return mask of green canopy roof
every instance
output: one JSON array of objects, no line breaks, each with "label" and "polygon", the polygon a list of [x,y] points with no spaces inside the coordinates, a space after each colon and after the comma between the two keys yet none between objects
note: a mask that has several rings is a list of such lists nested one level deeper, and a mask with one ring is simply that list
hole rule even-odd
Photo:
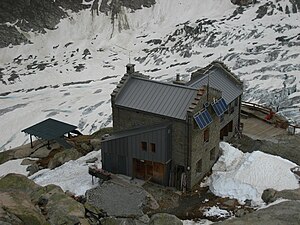
[{"label": "green canopy roof", "polygon": [[60,121],[49,118],[43,121],[25,129],[21,131],[40,138],[41,138],[45,140],[53,140],[59,138],[65,134],[74,131],[77,127]]}]

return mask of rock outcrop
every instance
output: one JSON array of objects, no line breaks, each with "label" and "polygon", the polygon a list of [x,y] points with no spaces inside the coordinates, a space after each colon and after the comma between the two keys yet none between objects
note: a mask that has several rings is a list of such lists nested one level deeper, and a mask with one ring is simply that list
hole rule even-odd
[{"label": "rock outcrop", "polygon": [[258,1],[256,0],[232,0],[230,1],[234,4],[243,6],[256,3]]},{"label": "rock outcrop", "polygon": [[51,159],[50,160],[48,164],[48,168],[51,169],[55,168],[63,164],[68,161],[77,159],[83,155],[74,148],[71,149],[67,149],[56,154],[55,154],[53,158]]},{"label": "rock outcrop", "polygon": [[0,224],[39,224],[43,225],[48,224],[89,224],[87,219],[85,217],[85,210],[84,206],[63,192],[61,188],[55,185],[49,185],[42,187],[36,184],[25,176],[16,174],[9,174],[0,180]]},{"label": "rock outcrop", "polygon": [[163,225],[161,224],[168,225],[181,225],[183,224],[181,220],[176,217],[176,216],[165,213],[158,213],[153,215],[150,220],[149,225]]},{"label": "rock outcrop", "polygon": [[260,224],[267,225],[287,225],[285,224],[294,225],[299,225],[300,217],[300,201],[286,201],[269,207],[264,209],[258,210],[252,213],[247,214],[239,218],[235,218],[224,221],[216,224],[221,225],[262,225]]},{"label": "rock outcrop", "polygon": [[300,187],[299,189],[291,190],[287,190],[277,191],[271,188],[264,190],[264,191],[262,195],[262,199],[268,204],[273,202],[277,200],[278,199],[297,200],[300,200]]},{"label": "rock outcrop", "polygon": [[51,30],[55,29],[60,20],[68,16],[66,10],[70,10],[74,12],[77,12],[81,10],[91,8],[92,12],[99,14],[99,11],[105,13],[111,12],[113,17],[121,12],[121,7],[126,7],[135,10],[140,9],[143,7],[149,7],[155,3],[155,0],[137,0],[133,1],[127,0],[112,0],[114,1],[102,0],[99,6],[99,0],[92,1],[90,0],[86,0],[84,5],[82,0],[13,0],[15,1],[7,0],[1,0],[0,5],[0,48],[6,47],[10,45],[17,45],[23,43],[31,43],[23,33],[30,31],[45,33],[47,29]]}]

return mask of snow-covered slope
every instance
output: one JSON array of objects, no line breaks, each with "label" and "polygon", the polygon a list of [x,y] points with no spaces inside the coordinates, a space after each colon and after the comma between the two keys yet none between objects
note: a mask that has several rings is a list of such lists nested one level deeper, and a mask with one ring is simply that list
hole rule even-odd
[{"label": "snow-covered slope", "polygon": [[[59,119],[78,126],[83,133],[91,133],[99,128],[111,125],[110,94],[125,71],[125,66],[128,62],[135,63],[137,69],[159,80],[171,80],[179,73],[186,79],[191,72],[200,67],[205,66],[213,60],[223,60],[245,83],[245,100],[269,104],[278,107],[292,119],[300,121],[299,111],[300,101],[299,85],[300,57],[300,44],[299,27],[300,13],[292,13],[294,7],[288,0],[274,1],[261,0],[258,4],[238,8],[228,0],[157,0],[155,5],[136,11],[122,7],[120,12],[112,24],[111,14],[93,13],[88,9],[74,13],[68,11],[69,17],[62,20],[56,30],[48,30],[46,34],[20,31],[34,44],[7,47],[0,50],[0,126],[3,131],[0,137],[0,151],[28,142],[28,137],[23,134],[21,130],[48,117]],[[287,14],[286,6],[291,12]]]}]

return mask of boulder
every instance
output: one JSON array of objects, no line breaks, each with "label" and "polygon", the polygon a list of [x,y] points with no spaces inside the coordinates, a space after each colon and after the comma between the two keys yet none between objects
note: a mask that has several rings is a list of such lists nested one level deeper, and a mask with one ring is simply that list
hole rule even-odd
[{"label": "boulder", "polygon": [[243,209],[239,209],[235,212],[235,216],[237,217],[241,217],[245,215],[246,213],[247,212]]},{"label": "boulder", "polygon": [[93,147],[93,149],[98,150],[101,148],[101,140],[99,139],[92,139],[91,138],[90,143]]},{"label": "boulder", "polygon": [[35,207],[32,203],[29,197],[23,192],[17,191],[11,192],[0,192],[0,200],[1,198],[0,205],[0,224],[6,224],[4,223],[13,224],[27,224],[42,225],[49,224],[41,213],[39,209]]},{"label": "boulder", "polygon": [[10,160],[14,159],[14,155],[15,151],[11,150],[7,150],[7,151],[0,152],[0,165]]},{"label": "boulder", "polygon": [[273,224],[280,225],[287,225],[285,224],[293,225],[299,225],[300,217],[300,201],[286,201],[275,205],[273,205],[267,208],[261,209],[251,213],[249,213],[239,218],[235,218],[223,221],[215,224],[222,225],[275,225]]},{"label": "boulder", "polygon": [[51,150],[48,149],[47,146],[44,146],[40,148],[33,152],[30,156],[34,158],[44,158],[48,156],[50,154]]},{"label": "boulder", "polygon": [[150,219],[148,215],[144,215],[140,217],[136,220],[142,223],[147,224],[150,222]]},{"label": "boulder", "polygon": [[93,150],[93,147],[90,145],[86,143],[81,143],[80,147],[86,152],[89,152]]},{"label": "boulder", "polygon": [[264,190],[262,195],[261,197],[263,201],[267,203],[267,204],[275,201],[276,200],[275,195],[277,191],[271,188]]},{"label": "boulder", "polygon": [[238,202],[234,199],[229,199],[227,200],[222,203],[226,206],[230,207],[234,207],[237,203]]},{"label": "boulder", "polygon": [[75,200],[71,197],[65,194],[63,190],[58,186],[51,184],[44,187],[41,187],[30,195],[33,203],[39,206],[44,212],[47,216],[50,224],[88,224],[88,222],[85,218],[85,210],[84,206]]},{"label": "boulder", "polygon": [[93,158],[86,160],[86,163],[93,163],[97,161],[99,159],[97,157],[93,157]]},{"label": "boulder", "polygon": [[36,162],[37,161],[32,159],[26,158],[21,162],[21,165],[30,165]]},{"label": "boulder", "polygon": [[262,193],[262,198],[267,204],[275,201],[278,199],[298,200],[300,200],[300,188],[293,190],[287,190],[277,191],[273,189],[269,188],[271,189],[268,189],[264,190],[263,195]]},{"label": "boulder", "polygon": [[38,170],[39,172],[39,166],[35,163],[33,163],[33,164],[27,167],[26,171],[30,171],[29,172],[28,176],[30,176],[37,172]]},{"label": "boulder", "polygon": [[98,209],[103,211],[107,213],[107,215],[120,218],[124,218],[133,217],[137,218],[144,215],[143,210],[147,203],[147,192],[142,188],[132,184],[123,184],[111,181],[107,181],[93,189],[87,190],[86,195],[87,199],[87,203]]},{"label": "boulder", "polygon": [[30,194],[40,188],[40,186],[36,184],[31,180],[26,177],[25,175],[11,173],[1,178],[0,183],[0,192],[3,191],[15,191],[24,192]]},{"label": "boulder", "polygon": [[89,224],[87,219],[85,217],[85,210],[84,206],[69,196],[65,194],[61,188],[53,184],[42,187],[36,184],[25,176],[17,174],[8,174],[0,180],[0,224],[4,223],[15,224]]},{"label": "boulder", "polygon": [[158,213],[153,215],[150,220],[149,225],[183,225],[183,222],[175,216],[170,214],[164,213]]},{"label": "boulder", "polygon": [[51,169],[55,168],[71,160],[75,160],[82,156],[82,154],[77,151],[77,150],[73,148],[71,149],[66,149],[54,155],[55,156],[51,159],[50,160],[48,164],[48,168]]},{"label": "boulder", "polygon": [[282,198],[283,199],[296,200],[300,201],[300,188],[293,190],[284,190],[280,191],[275,194],[276,199]]},{"label": "boulder", "polygon": [[29,157],[35,150],[30,147],[31,146],[26,145],[24,146],[22,146],[14,150],[12,150],[14,153],[14,158],[17,159]]},{"label": "boulder", "polygon": [[85,209],[82,204],[79,203],[72,198],[68,196],[62,191],[63,192],[49,193],[45,196],[48,197],[47,210],[47,215],[49,218],[49,222],[52,224],[88,224],[87,220],[85,220]]},{"label": "boulder", "polygon": [[107,215],[101,208],[97,207],[96,207],[93,205],[87,202],[84,205],[85,208],[87,212],[89,212],[95,216],[95,217],[99,218],[107,216]]}]

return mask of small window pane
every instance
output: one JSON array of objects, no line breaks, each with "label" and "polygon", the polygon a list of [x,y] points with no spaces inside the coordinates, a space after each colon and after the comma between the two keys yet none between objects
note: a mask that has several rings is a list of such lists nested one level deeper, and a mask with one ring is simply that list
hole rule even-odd
[{"label": "small window pane", "polygon": [[202,159],[201,159],[197,162],[196,167],[196,172],[201,173],[202,171]]},{"label": "small window pane", "polygon": [[156,152],[156,147],[155,143],[150,143],[150,148],[151,152],[154,152],[152,153]]},{"label": "small window pane", "polygon": [[141,142],[141,149],[145,151],[147,151],[147,142]]},{"label": "small window pane", "polygon": [[209,142],[209,129],[206,129],[204,132],[204,142]]},{"label": "small window pane", "polygon": [[214,161],[216,157],[215,148],[213,148],[212,150],[211,148],[210,155],[210,160],[213,161]]}]

